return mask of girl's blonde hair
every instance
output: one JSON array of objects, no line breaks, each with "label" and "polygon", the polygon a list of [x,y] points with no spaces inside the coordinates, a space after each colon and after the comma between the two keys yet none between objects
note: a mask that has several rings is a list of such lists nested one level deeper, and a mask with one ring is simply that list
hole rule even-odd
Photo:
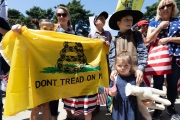
[{"label": "girl's blonde hair", "polygon": [[172,9],[171,17],[176,18],[179,12],[179,10],[178,10],[176,2],[173,0],[161,0],[159,3],[158,7],[157,8],[157,12],[155,20],[158,21],[160,18],[161,20],[160,9],[164,4],[164,2],[168,1],[168,2],[173,4]]},{"label": "girl's blonde hair", "polygon": [[117,55],[116,56],[115,61],[115,65],[116,65],[118,61],[126,62],[131,65],[131,70],[130,71],[131,73],[135,73],[135,69],[133,67],[133,62],[132,58],[130,54],[131,53],[127,51],[123,51]]},{"label": "girl's blonde hair", "polygon": [[57,11],[60,9],[62,9],[67,12],[65,13],[67,14],[69,19],[67,25],[68,23],[68,27],[71,28],[71,19],[69,11],[66,7],[62,6],[58,6],[57,10],[56,8],[56,13],[57,15]]}]

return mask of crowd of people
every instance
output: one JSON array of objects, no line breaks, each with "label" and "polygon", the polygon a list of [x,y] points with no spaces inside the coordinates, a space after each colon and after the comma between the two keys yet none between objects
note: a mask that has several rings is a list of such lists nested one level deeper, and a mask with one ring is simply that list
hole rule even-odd
[{"label": "crowd of people", "polygon": [[[168,46],[169,50],[169,54],[172,58],[172,62],[171,66],[172,72],[168,74],[153,75],[153,88],[163,90],[164,81],[166,82],[167,92],[167,99],[171,102],[171,106],[167,106],[167,113],[170,115],[171,119],[180,119],[180,117],[175,109],[175,102],[177,95],[177,86],[180,75],[180,62],[179,58],[180,48],[180,17],[177,16],[179,12],[175,0],[161,0],[158,5],[156,17],[154,21],[141,20],[143,16],[142,12],[138,10],[133,10],[127,6],[124,10],[116,11],[109,19],[109,26],[111,29],[119,31],[117,36],[113,37],[110,32],[103,29],[109,14],[105,11],[102,12],[94,18],[95,31],[90,31],[88,37],[102,40],[102,43],[110,49],[106,54],[107,59],[109,78],[109,88],[116,86],[115,91],[109,90],[106,104],[108,113],[112,114],[112,118],[115,120],[140,120],[145,118],[139,110],[138,102],[136,96],[126,96],[125,89],[126,84],[128,83],[139,86],[145,86],[143,79],[145,70],[148,63],[148,52],[151,50],[150,47],[155,47],[161,45]],[[66,120],[80,120],[76,116],[84,114],[84,120],[93,120],[93,113],[98,113],[100,110],[100,106],[98,101],[100,93],[68,98],[63,98],[64,108],[67,112],[67,116]],[[70,13],[67,8],[63,6],[59,6],[55,12],[58,22],[56,25],[49,20],[45,19],[38,20],[33,18],[33,24],[37,25],[37,29],[42,30],[49,30],[57,32],[60,32],[77,35],[72,28]],[[43,120],[50,120],[50,115],[53,120],[57,120],[59,112],[58,113],[59,100],[53,100],[33,108],[30,116],[31,120],[38,120],[38,113],[41,106],[43,110]],[[7,74],[10,68],[4,60],[2,56],[0,56],[0,78]],[[0,18],[0,37],[6,34],[10,28],[9,23],[2,18]],[[162,115],[162,110],[155,109],[151,119],[160,120]],[[20,33],[22,25],[16,24],[11,29],[15,32]],[[0,120],[2,120],[2,94],[0,91]],[[153,102],[153,101],[148,99],[142,103]]]}]

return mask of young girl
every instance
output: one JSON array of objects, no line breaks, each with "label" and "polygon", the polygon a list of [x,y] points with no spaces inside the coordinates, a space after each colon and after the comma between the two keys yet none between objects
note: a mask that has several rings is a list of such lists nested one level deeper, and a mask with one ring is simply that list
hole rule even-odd
[{"label": "young girl", "polygon": [[136,85],[136,78],[134,74],[135,72],[132,65],[132,59],[129,52],[125,51],[117,55],[115,59],[115,67],[118,73],[117,78],[115,81],[111,81],[110,86],[111,87],[115,85],[116,85],[117,89],[117,91],[115,92],[111,92],[113,91],[109,90],[109,95],[114,96],[113,101],[113,105],[112,116],[114,120],[140,120],[140,114],[138,109],[138,105],[136,96],[129,96],[127,97],[125,93],[125,87],[127,83],[129,83],[133,85]]},{"label": "young girl", "polygon": [[[49,103],[45,103],[36,107],[32,108],[31,113],[30,120],[37,120],[39,119],[38,116],[40,109],[42,106],[43,120],[50,120],[50,116]],[[50,20],[46,19],[40,19],[39,21],[36,19],[32,19],[31,23],[32,22],[37,28],[37,29],[42,30],[51,30],[52,32],[54,25]],[[21,33],[20,32],[22,26],[18,24],[13,26],[12,25],[12,30],[15,32]]]}]

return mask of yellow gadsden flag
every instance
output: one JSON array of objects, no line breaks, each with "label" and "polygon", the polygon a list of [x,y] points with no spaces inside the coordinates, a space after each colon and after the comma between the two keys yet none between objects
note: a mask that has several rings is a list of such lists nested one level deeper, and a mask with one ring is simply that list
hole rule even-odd
[{"label": "yellow gadsden flag", "polygon": [[10,116],[27,109],[32,108],[41,104],[49,101],[58,99],[97,93],[97,86],[100,85],[108,87],[109,82],[107,68],[107,64],[106,57],[105,48],[101,40],[97,40],[68,34],[50,31],[31,30],[23,27],[22,33],[18,34],[11,31],[7,33],[2,41],[1,52],[10,65],[11,66],[10,71],[7,89],[4,114],[6,116]]},{"label": "yellow gadsden flag", "polygon": [[134,10],[141,10],[142,6],[144,2],[144,0],[118,0],[117,7],[116,8],[116,12],[124,9],[126,4],[127,5],[129,6],[127,7],[131,7],[133,11]]}]

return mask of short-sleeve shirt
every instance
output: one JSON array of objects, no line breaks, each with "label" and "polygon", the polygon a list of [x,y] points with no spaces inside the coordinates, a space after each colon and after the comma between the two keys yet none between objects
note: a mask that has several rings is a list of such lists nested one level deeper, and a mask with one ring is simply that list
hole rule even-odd
[{"label": "short-sleeve shirt", "polygon": [[[161,38],[170,37],[180,37],[180,17],[178,18],[170,18],[170,24],[167,29],[162,29],[158,37],[161,39]],[[176,57],[177,58],[177,62],[180,66],[180,44],[171,42],[168,42],[167,44],[169,48],[169,54]],[[162,20],[157,20],[159,21],[154,21],[149,24],[150,27],[154,27],[157,28],[161,21]]]}]

